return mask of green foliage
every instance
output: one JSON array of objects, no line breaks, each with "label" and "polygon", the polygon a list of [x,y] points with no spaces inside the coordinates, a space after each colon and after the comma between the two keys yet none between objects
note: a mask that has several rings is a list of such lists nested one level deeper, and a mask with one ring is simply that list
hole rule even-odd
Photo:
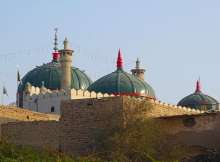
[{"label": "green foliage", "polygon": [[150,162],[159,162],[153,157],[156,157],[159,149],[158,146],[163,143],[163,133],[161,129],[155,124],[153,120],[138,120],[127,123],[126,127],[122,128],[112,129],[107,129],[99,130],[95,135],[97,140],[95,140],[96,146],[96,152],[95,156],[110,160],[116,159],[117,161],[124,162],[124,161],[129,162],[143,162],[141,161]]},{"label": "green foliage", "polygon": [[100,160],[88,157],[76,158],[72,158],[70,157],[56,152],[37,150],[30,147],[15,146],[4,142],[0,142],[0,162],[105,162]]},{"label": "green foliage", "polygon": [[[94,132],[94,144],[96,148],[93,156],[98,157],[102,159],[112,160],[116,160],[119,162],[178,162],[177,160],[183,155],[185,150],[181,147],[173,146],[168,143],[167,136],[167,132],[161,124],[157,119],[146,118],[145,119],[143,115],[146,109],[144,108],[150,109],[149,103],[148,106],[143,106],[134,112],[130,112],[128,113],[124,112],[125,122],[123,127],[112,125],[112,128],[109,124],[105,129],[99,129]],[[109,123],[114,123],[114,115],[112,118],[108,118]]]}]

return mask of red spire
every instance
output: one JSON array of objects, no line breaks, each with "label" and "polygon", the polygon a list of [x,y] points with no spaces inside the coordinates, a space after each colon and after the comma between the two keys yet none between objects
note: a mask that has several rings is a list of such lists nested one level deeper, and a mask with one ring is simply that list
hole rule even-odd
[{"label": "red spire", "polygon": [[198,93],[201,92],[201,85],[200,80],[197,80],[196,85],[196,91],[194,92]]},{"label": "red spire", "polygon": [[117,65],[118,70],[119,68],[122,69],[123,67],[123,60],[122,55],[120,50],[120,48],[118,52]]}]

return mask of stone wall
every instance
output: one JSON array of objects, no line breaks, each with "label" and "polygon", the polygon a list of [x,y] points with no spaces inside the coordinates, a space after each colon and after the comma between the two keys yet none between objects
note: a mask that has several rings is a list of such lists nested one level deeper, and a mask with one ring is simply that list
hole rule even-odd
[{"label": "stone wall", "polygon": [[197,114],[201,112],[188,110],[181,107],[175,107],[172,105],[152,101],[145,98],[140,98],[128,97],[110,97],[98,99],[91,99],[75,100],[65,101],[62,103],[60,124],[61,128],[61,150],[67,153],[72,154],[85,153],[90,151],[95,148],[93,142],[94,134],[99,130],[110,127],[123,127],[127,120],[131,120],[130,116],[135,116],[133,115],[141,116],[145,118],[153,118],[163,116],[169,116],[191,114]]},{"label": "stone wall", "polygon": [[213,149],[219,152],[220,154],[220,114],[219,112],[217,113],[213,113],[197,115],[187,115],[179,116],[167,117],[163,117],[159,118],[161,126],[165,129],[169,130],[169,136],[170,144],[174,145],[174,144],[191,146],[192,147],[198,147],[202,148]]},{"label": "stone wall", "polygon": [[[1,131],[1,125],[5,123],[12,122],[29,121],[46,121],[51,120],[58,121],[60,117],[59,115],[47,114],[40,113],[34,112],[24,109],[16,107],[8,106],[6,106],[0,105],[0,133]],[[0,135],[1,137],[1,132]]]},{"label": "stone wall", "polygon": [[21,108],[9,106],[0,105],[0,118],[6,118],[10,119],[14,121],[28,121],[45,120],[54,120],[58,121],[60,116],[58,115],[52,114],[48,114],[36,112]]},{"label": "stone wall", "polygon": [[132,114],[136,113],[140,115],[141,114],[148,118],[149,117],[154,117],[152,118],[163,116],[169,116],[184,115],[189,114],[187,115],[198,114],[204,113],[201,111],[190,108],[173,105],[157,101],[144,98],[127,97],[123,97],[123,109],[125,110],[126,114]]},{"label": "stone wall", "polygon": [[[75,99],[80,99],[97,98],[116,97],[114,96],[116,95],[104,93],[106,94],[101,93],[97,93],[93,91],[91,92],[83,90],[79,90],[71,89],[70,93],[65,93],[64,91],[54,90],[52,91],[44,87],[43,89],[38,87],[30,86],[28,92],[24,93],[23,98],[23,107],[30,110],[39,112],[55,114],[60,114],[60,104],[62,100]],[[176,113],[179,112],[186,112],[189,114],[202,113],[198,110],[197,110],[190,108],[173,105],[166,103],[161,102],[157,100],[150,99],[146,97],[142,96],[142,100],[140,97],[137,102],[135,101],[135,97],[132,97],[127,100],[130,100],[132,104],[133,103],[138,103],[139,101],[143,102],[147,100],[151,102],[153,105],[161,108],[173,108],[173,109]],[[157,114],[160,114],[161,109],[157,109]],[[162,115],[165,110],[163,109],[162,110]],[[170,111],[168,112],[171,112],[171,116],[174,113]],[[151,113],[154,114],[155,111]]]},{"label": "stone wall", "polygon": [[2,125],[2,140],[9,141],[9,142],[17,145],[21,145],[32,146],[36,148],[42,148],[52,150],[59,150],[59,123],[56,121],[35,121],[31,122],[12,122],[5,124]]},{"label": "stone wall", "polygon": [[94,99],[74,100],[66,101],[62,103],[61,112],[60,126],[61,140],[60,138],[61,144],[61,150],[66,153],[71,154],[78,154],[90,152],[94,149],[94,136],[97,132],[95,131],[107,128],[111,125],[115,127],[119,126],[123,124],[122,110],[122,106],[123,98],[119,97],[110,97],[112,98]]},{"label": "stone wall", "polygon": [[134,115],[146,118],[153,118],[158,120],[164,129],[169,130],[170,143],[178,143],[193,144],[201,146],[200,143],[204,144],[203,147],[218,148],[218,145],[220,137],[219,124],[220,126],[220,115],[217,113],[213,113],[209,114],[183,107],[180,107],[142,98],[126,97],[106,97],[98,99],[100,98],[79,99],[64,101],[62,102],[61,111],[61,117],[59,123],[53,122],[32,122],[10,123],[3,125],[2,131],[3,135],[3,139],[7,139],[11,143],[45,147],[53,147],[54,149],[58,149],[69,154],[85,154],[95,149],[95,138],[98,132],[110,128],[124,127],[127,121],[132,119]]}]

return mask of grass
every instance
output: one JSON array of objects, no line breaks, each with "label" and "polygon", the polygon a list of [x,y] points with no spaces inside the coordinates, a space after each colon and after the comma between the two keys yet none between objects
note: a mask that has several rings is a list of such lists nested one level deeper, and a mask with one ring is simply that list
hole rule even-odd
[{"label": "grass", "polygon": [[73,158],[63,154],[56,152],[49,151],[45,150],[44,151],[40,150],[37,150],[30,147],[18,146],[12,145],[4,142],[0,142],[0,162],[103,162],[103,161],[87,157],[77,158]]}]

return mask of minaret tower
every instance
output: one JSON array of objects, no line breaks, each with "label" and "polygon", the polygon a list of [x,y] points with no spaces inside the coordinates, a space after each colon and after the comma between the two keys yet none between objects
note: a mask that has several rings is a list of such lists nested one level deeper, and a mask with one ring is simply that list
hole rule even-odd
[{"label": "minaret tower", "polygon": [[144,75],[146,70],[145,69],[141,69],[140,66],[140,62],[138,58],[137,57],[136,65],[135,69],[133,69],[131,70],[132,74],[133,75],[137,77],[142,80],[146,80],[144,79],[145,75]]},{"label": "minaret tower", "polygon": [[63,44],[64,44],[64,49],[59,51],[59,52],[61,55],[60,59],[61,69],[61,89],[66,90],[64,91],[69,92],[71,89],[71,71],[72,59],[72,55],[74,51],[73,50],[69,48],[68,43],[68,41],[66,37]]}]

